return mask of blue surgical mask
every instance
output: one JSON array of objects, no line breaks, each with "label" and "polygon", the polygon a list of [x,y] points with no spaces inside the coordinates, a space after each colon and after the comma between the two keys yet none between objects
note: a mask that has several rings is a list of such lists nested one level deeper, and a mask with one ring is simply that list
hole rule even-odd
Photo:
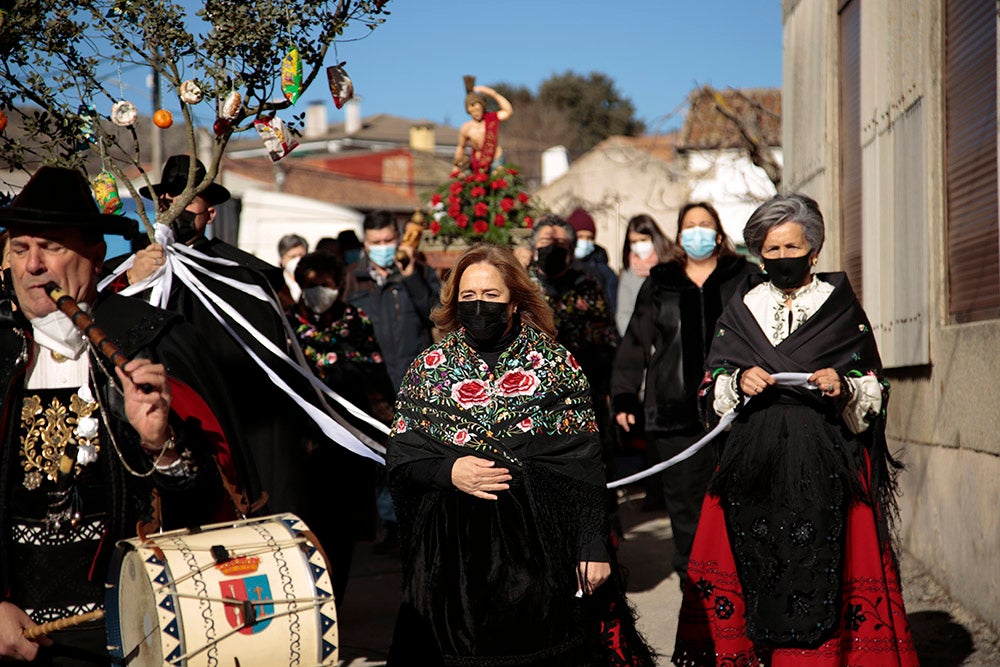
[{"label": "blue surgical mask", "polygon": [[390,245],[377,245],[368,247],[367,252],[369,257],[373,263],[382,268],[390,268],[393,264],[397,246],[395,243]]},{"label": "blue surgical mask", "polygon": [[713,254],[716,248],[716,241],[717,233],[714,229],[703,227],[694,227],[685,229],[681,233],[681,244],[687,255],[693,259],[698,260],[706,259]]},{"label": "blue surgical mask", "polygon": [[583,259],[592,253],[595,248],[595,243],[591,240],[578,240],[575,249],[574,254],[577,259]]}]

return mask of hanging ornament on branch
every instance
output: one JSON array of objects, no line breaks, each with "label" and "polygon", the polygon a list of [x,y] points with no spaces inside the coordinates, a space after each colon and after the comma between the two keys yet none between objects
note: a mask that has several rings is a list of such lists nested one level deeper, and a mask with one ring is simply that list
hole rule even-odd
[{"label": "hanging ornament on branch", "polygon": [[103,213],[106,214],[116,215],[122,212],[122,204],[114,175],[108,169],[103,169],[93,180],[91,184],[95,198]]},{"label": "hanging ornament on branch", "polygon": [[111,120],[116,126],[123,127],[128,127],[134,124],[138,116],[138,111],[134,104],[126,100],[121,100],[114,103],[111,110]]},{"label": "hanging ornament on branch", "polygon": [[153,116],[153,121],[156,126],[162,129],[168,128],[172,125],[173,121],[171,112],[165,109],[158,109]]},{"label": "hanging ornament on branch", "polygon": [[180,84],[179,97],[185,104],[192,105],[197,104],[203,100],[203,94],[201,88],[192,80],[186,80]]},{"label": "hanging ornament on branch", "polygon": [[8,122],[8,118],[6,114],[2,111],[0,111],[0,133],[6,128]]},{"label": "hanging ornament on branch", "polygon": [[291,104],[295,104],[302,92],[302,78],[303,78],[301,58],[297,47],[293,46],[288,52],[282,61],[281,68],[281,75],[282,91],[285,97]]},{"label": "hanging ornament on branch", "polygon": [[354,87],[351,79],[343,68],[346,63],[346,61],[334,66],[327,67],[327,73],[329,86],[335,105],[338,109],[342,108],[344,104],[354,96]]},{"label": "hanging ornament on branch", "polygon": [[253,123],[265,145],[271,160],[275,162],[289,154],[293,149],[299,145],[297,141],[289,136],[281,119],[272,115],[259,118]]}]

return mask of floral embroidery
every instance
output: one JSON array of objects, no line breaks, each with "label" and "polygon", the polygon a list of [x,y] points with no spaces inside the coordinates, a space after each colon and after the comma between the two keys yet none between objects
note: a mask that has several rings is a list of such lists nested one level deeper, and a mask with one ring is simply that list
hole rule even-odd
[{"label": "floral embroidery", "polygon": [[289,319],[304,354],[314,367],[318,376],[324,378],[328,368],[342,361],[364,362],[377,364],[383,361],[374,334],[374,327],[363,311],[353,306],[346,305],[343,314],[326,328],[320,329],[312,322],[298,314],[290,315]]},{"label": "floral embroidery", "polygon": [[[566,349],[547,336],[529,327],[523,327],[520,335],[498,359],[494,373],[468,344],[462,331],[451,332],[413,363],[403,381],[392,432],[393,437],[413,430],[429,435],[444,443],[502,454],[493,443],[514,437],[522,438],[529,433],[541,435],[596,433],[597,427],[590,401],[589,385],[579,365]],[[545,401],[546,397],[560,397],[557,408]],[[435,363],[439,353],[443,361]]]},{"label": "floral embroidery", "polygon": [[862,611],[862,604],[852,604],[848,603],[845,618],[845,625],[856,631],[860,628],[861,624],[867,620],[866,616]]},{"label": "floral embroidery", "polygon": [[424,358],[424,364],[426,368],[431,369],[435,368],[446,361],[445,355],[439,350],[435,349],[428,353]]},{"label": "floral embroidery", "polygon": [[715,598],[715,613],[719,619],[725,620],[731,617],[735,610],[733,602],[725,596],[720,595]]},{"label": "floral embroidery", "polygon": [[491,398],[488,385],[484,382],[480,380],[466,380],[453,385],[451,395],[453,400],[463,408],[467,408],[473,405],[484,405],[490,402]]},{"label": "floral embroidery", "polygon": [[539,381],[535,372],[530,370],[516,369],[508,372],[502,376],[497,385],[498,392],[503,396],[507,397],[520,396],[532,396],[539,385]]}]

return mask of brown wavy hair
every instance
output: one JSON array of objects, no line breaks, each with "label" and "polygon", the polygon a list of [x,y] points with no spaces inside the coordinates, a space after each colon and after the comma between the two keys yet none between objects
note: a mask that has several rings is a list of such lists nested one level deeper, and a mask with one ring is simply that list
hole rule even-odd
[{"label": "brown wavy hair", "polygon": [[465,271],[474,264],[485,263],[497,269],[510,293],[510,303],[520,314],[522,323],[555,338],[556,334],[552,311],[543,296],[540,287],[533,281],[510,249],[492,244],[484,243],[470,248],[459,257],[441,292],[439,305],[431,312],[431,318],[440,331],[447,333],[454,331],[461,327],[457,319],[457,305],[460,281]]}]

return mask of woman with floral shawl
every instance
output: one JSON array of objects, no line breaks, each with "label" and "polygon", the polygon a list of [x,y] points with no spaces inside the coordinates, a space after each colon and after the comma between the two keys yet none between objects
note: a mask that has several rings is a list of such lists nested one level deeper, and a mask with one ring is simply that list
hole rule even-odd
[{"label": "woman with floral shawl", "polygon": [[652,665],[651,655],[637,632],[610,552],[599,441],[587,381],[574,357],[554,340],[553,318],[538,289],[510,250],[483,244],[470,249],[457,261],[433,318],[445,337],[417,357],[403,381],[387,455],[388,474],[400,524],[403,564],[403,598],[387,665],[516,665],[522,666]]},{"label": "woman with floral shawl", "polygon": [[[901,595],[898,568],[889,538],[894,508],[894,474],[899,465],[887,451],[884,428],[888,390],[871,326],[844,273],[811,273],[824,239],[823,218],[815,201],[802,195],[777,196],[758,207],[743,230],[748,249],[761,259],[766,275],[750,275],[721,314],[707,362],[709,370],[700,395],[718,416],[740,405],[703,506],[689,564],[689,582],[682,604],[673,661],[682,666],[722,665],[908,667],[918,664]],[[779,372],[802,373],[809,386],[786,386],[773,376]]]}]

